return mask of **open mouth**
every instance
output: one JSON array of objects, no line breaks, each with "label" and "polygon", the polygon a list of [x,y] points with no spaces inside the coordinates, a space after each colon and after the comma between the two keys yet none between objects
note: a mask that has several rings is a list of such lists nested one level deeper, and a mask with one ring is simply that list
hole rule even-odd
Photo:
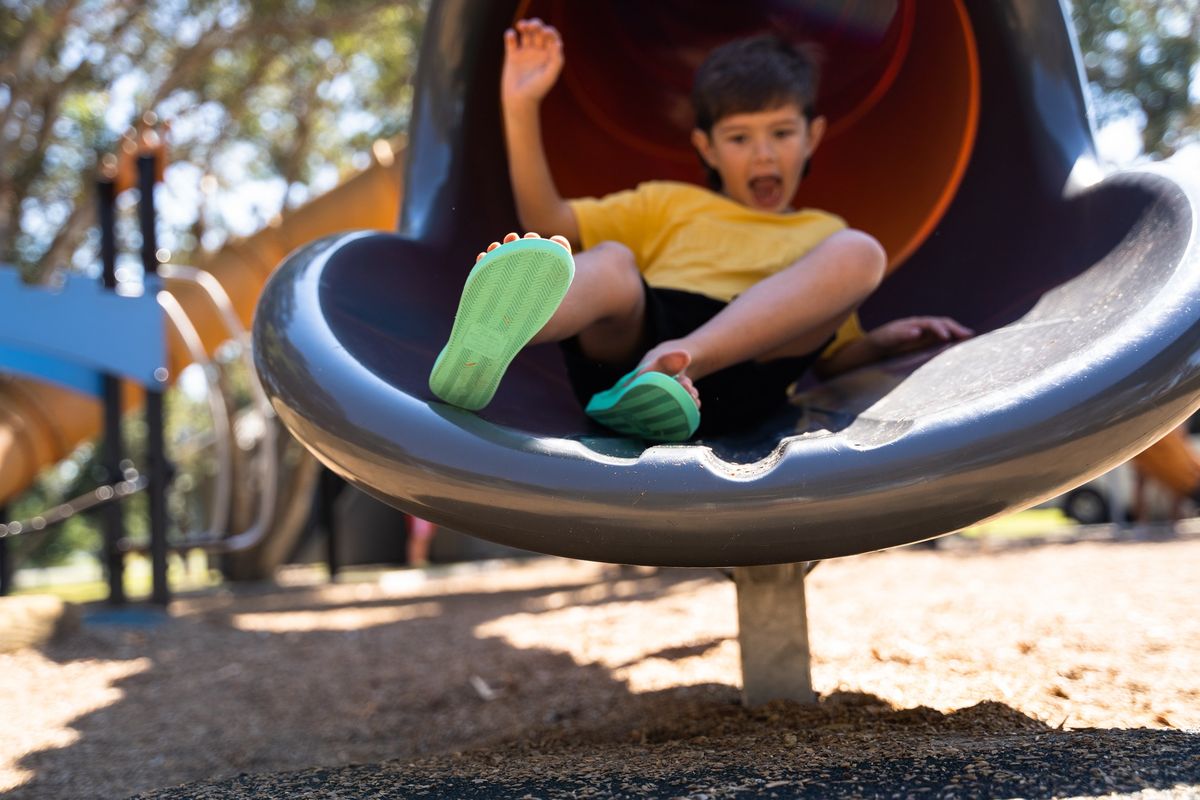
[{"label": "open mouth", "polygon": [[783,195],[783,183],[781,178],[777,176],[764,176],[750,179],[749,186],[755,205],[766,208],[775,208],[785,202]]}]

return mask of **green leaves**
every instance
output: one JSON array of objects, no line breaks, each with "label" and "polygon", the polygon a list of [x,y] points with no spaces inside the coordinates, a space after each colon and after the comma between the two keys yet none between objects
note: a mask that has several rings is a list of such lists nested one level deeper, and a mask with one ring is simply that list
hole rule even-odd
[{"label": "green leaves", "polygon": [[1076,0],[1073,10],[1088,79],[1093,86],[1098,122],[1102,124],[1130,114],[1143,118],[1142,143],[1145,153],[1164,158],[1196,138],[1200,127],[1200,110],[1196,102],[1197,64],[1200,60],[1200,0]]},{"label": "green leaves", "polygon": [[[281,209],[253,207],[261,219],[246,219],[246,205],[223,202],[245,194],[252,181],[280,183],[295,204],[360,166],[374,139],[395,137],[407,128],[412,72],[424,11],[419,0],[86,0],[0,1],[0,262],[16,263],[37,280],[63,265],[88,270],[95,261],[91,188],[97,159],[147,110],[172,124],[169,167],[162,244],[186,261],[199,245],[195,231],[205,231],[208,246],[218,246],[231,232],[266,220]],[[204,176],[214,176],[218,190],[201,203],[195,184]],[[132,225],[124,224],[122,235],[135,245]]]}]

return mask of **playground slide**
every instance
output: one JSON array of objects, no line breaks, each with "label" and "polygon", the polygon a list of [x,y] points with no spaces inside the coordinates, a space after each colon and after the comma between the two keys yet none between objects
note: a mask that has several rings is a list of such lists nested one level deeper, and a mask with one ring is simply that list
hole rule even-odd
[{"label": "playground slide", "polygon": [[[331,236],[297,251],[271,276],[255,318],[255,365],[282,422],[331,469],[361,488],[425,519],[508,545],[576,558],[646,565],[735,566],[820,560],[923,540],[1039,503],[1106,471],[1148,447],[1200,407],[1200,242],[1200,180],[1174,162],[1110,172],[1098,161],[1076,44],[1064,6],[1039,0],[893,0],[867,4],[667,1],[641,5],[513,0],[478,6],[466,0],[441,0],[430,8],[418,72],[404,206],[398,233]],[[518,15],[539,16],[562,31],[568,52],[563,75],[543,106],[546,147],[559,188],[568,196],[599,195],[654,178],[703,182],[689,136],[688,92],[697,55],[723,40],[773,27],[788,37],[815,40],[828,58],[817,104],[831,125],[794,202],[834,212],[880,239],[891,257],[889,277],[861,311],[866,326],[913,314],[953,315],[980,333],[959,345],[862,370],[797,395],[794,406],[748,424],[746,432],[682,445],[653,446],[600,429],[582,416],[555,348],[529,348],[513,362],[493,402],[477,415],[439,403],[428,390],[428,374],[448,334],[463,280],[481,243],[517,226],[501,138],[496,79],[503,55],[502,33]]]},{"label": "playground slide", "polygon": [[[347,229],[390,228],[398,217],[401,185],[400,160],[388,153],[366,170],[250,237],[231,242],[199,265],[221,284],[243,326],[248,329],[259,294],[272,269],[291,251],[316,238]],[[94,398],[50,383],[16,377],[0,377],[0,506],[27,487],[41,470],[67,456],[80,444],[100,433],[102,408]],[[195,283],[167,278],[163,284],[186,313],[209,355],[229,335],[213,303]],[[303,490],[312,480],[313,466],[311,460],[280,476],[279,496],[285,500],[275,514],[276,525],[297,531],[306,519],[310,492]],[[168,330],[170,374],[174,377],[191,359],[178,332]],[[127,385],[126,404],[132,406],[140,401],[140,389]],[[275,551],[288,547],[277,542],[264,545]],[[289,503],[306,505],[302,511],[289,507]],[[277,560],[286,554],[280,552],[268,557]]]},{"label": "playground slide", "polygon": [[1134,464],[1138,471],[1156,480],[1179,497],[1200,500],[1200,456],[1189,440],[1184,428],[1178,428],[1134,458]]}]

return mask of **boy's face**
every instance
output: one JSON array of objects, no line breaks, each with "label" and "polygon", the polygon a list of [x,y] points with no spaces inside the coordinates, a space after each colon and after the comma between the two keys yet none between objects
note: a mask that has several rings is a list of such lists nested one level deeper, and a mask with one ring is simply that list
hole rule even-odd
[{"label": "boy's face", "polygon": [[715,122],[710,136],[697,129],[692,134],[693,143],[703,159],[720,175],[723,185],[722,192],[732,200],[757,210],[778,213],[790,210],[790,203],[799,185],[805,165],[819,143],[825,129],[825,119],[819,116],[809,123],[795,104],[789,103],[773,109],[729,115]]}]

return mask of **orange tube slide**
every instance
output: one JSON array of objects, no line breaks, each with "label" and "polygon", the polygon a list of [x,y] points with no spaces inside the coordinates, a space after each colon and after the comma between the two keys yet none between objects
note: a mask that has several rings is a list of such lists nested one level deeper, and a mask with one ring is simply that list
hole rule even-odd
[{"label": "orange tube slide", "polygon": [[[280,222],[244,239],[233,241],[198,265],[213,275],[228,293],[244,325],[249,326],[257,299],[268,276],[290,251],[315,239],[347,229],[393,229],[399,214],[403,158],[383,151],[373,165],[336,188],[282,217]],[[65,458],[81,443],[100,434],[102,419],[101,403],[90,397],[43,382],[20,378],[0,377],[0,505],[28,487],[41,470]],[[193,285],[168,281],[166,285],[186,311],[210,354],[228,336],[209,301]],[[174,377],[189,361],[182,343],[172,330],[169,336],[171,373]],[[140,393],[128,386],[125,397],[127,406],[139,403]]]},{"label": "orange tube slide", "polygon": [[1180,426],[1133,459],[1134,467],[1142,474],[1153,478],[1181,497],[1195,497],[1200,488],[1200,456],[1189,442],[1185,426]]}]

